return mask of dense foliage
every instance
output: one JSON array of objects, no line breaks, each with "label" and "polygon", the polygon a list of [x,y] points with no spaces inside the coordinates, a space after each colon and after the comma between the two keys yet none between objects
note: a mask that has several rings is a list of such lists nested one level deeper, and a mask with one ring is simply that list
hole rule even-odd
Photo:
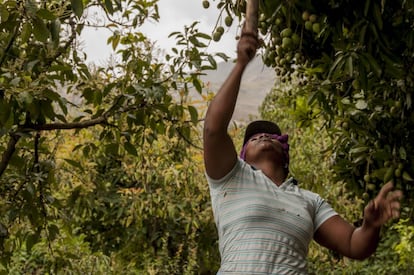
[{"label": "dense foliage", "polygon": [[[375,0],[361,1],[351,0],[329,1],[276,1],[260,0],[259,32],[263,41],[262,54],[265,64],[274,67],[282,82],[289,83],[296,76],[300,81],[294,96],[305,99],[311,106],[300,114],[304,122],[321,116],[325,122],[324,128],[330,129],[335,141],[330,148],[335,158],[334,168],[339,180],[344,180],[356,191],[363,193],[368,197],[377,192],[383,183],[392,180],[405,192],[406,197],[411,197],[414,181],[414,148],[411,141],[413,137],[414,115],[412,103],[412,96],[414,88],[414,3],[410,1],[385,1]],[[222,11],[216,31],[232,18],[237,17],[243,20],[246,12],[246,0],[220,0],[216,7]]]},{"label": "dense foliage", "polygon": [[[211,56],[203,51],[211,40],[219,41],[236,16],[243,20],[245,1],[216,1],[222,13],[217,27],[211,35],[200,33],[196,23],[170,35],[176,39],[177,47],[163,55],[138,29],[147,19],[159,20],[157,1],[117,0],[54,0],[50,1],[10,0],[0,2],[0,198],[0,274],[214,274],[219,266],[217,239],[203,167],[199,136],[202,107],[190,100],[189,90],[200,92],[203,106],[211,97],[199,77],[204,71],[216,69],[216,57],[227,59],[224,55]],[[263,36],[263,56],[266,64],[274,67],[283,82],[293,86],[277,87],[268,97],[262,111],[263,117],[277,120],[292,134],[293,160],[290,172],[306,187],[322,194],[350,221],[359,221],[364,202],[392,171],[394,179],[410,196],[413,172],[411,137],[413,118],[411,108],[413,45],[413,9],[411,1],[367,1],[363,9],[351,10],[350,6],[359,7],[357,1],[338,1],[334,6],[324,1],[269,1],[261,1],[260,30]],[[412,206],[408,205],[402,220],[385,231],[386,237],[376,257],[364,262],[350,262],[315,246],[309,256],[311,272],[318,274],[336,269],[338,274],[411,272],[414,236]],[[80,36],[88,27],[103,27],[111,32],[108,42],[117,53],[115,60],[104,67],[86,65],[86,55],[79,49]],[[234,129],[233,135],[239,144],[242,129]],[[102,15],[104,19],[91,16],[92,9]],[[200,1],[205,8],[211,7],[209,1]]]},{"label": "dense foliage", "polygon": [[[204,70],[215,69],[216,60],[202,51],[211,37],[198,32],[196,23],[172,34],[178,45],[166,56],[161,56],[152,43],[138,29],[146,19],[159,20],[156,1],[86,1],[82,0],[52,1],[20,1],[1,1],[0,6],[0,187],[2,196],[0,203],[0,270],[4,273],[78,273],[112,272],[119,274],[129,270],[146,270],[162,268],[173,273],[202,268],[215,258],[208,256],[213,248],[198,240],[209,240],[203,235],[214,229],[205,195],[196,199],[189,194],[206,193],[205,187],[192,172],[201,166],[186,156],[188,147],[196,146],[197,140],[190,141],[199,119],[197,109],[188,99],[189,89],[201,92],[202,86],[199,76]],[[107,42],[116,50],[116,61],[104,67],[88,67],[85,62],[86,57],[78,47],[82,32],[88,27],[104,27],[112,33]],[[87,16],[92,9],[102,15],[103,19]]]}]

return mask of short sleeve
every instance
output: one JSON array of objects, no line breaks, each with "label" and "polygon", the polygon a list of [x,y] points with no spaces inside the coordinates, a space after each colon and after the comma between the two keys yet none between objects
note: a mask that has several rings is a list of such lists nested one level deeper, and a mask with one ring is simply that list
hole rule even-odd
[{"label": "short sleeve", "polygon": [[211,190],[214,190],[219,191],[224,186],[226,182],[228,182],[235,173],[239,170],[242,165],[242,161],[243,162],[239,157],[238,160],[235,164],[231,171],[226,175],[223,177],[219,179],[214,179],[210,178],[206,173],[205,175],[206,177]]},{"label": "short sleeve", "polygon": [[327,220],[332,217],[338,215],[338,214],[331,206],[326,200],[317,195],[316,200],[315,216],[314,227],[314,232],[316,232],[319,227]]}]

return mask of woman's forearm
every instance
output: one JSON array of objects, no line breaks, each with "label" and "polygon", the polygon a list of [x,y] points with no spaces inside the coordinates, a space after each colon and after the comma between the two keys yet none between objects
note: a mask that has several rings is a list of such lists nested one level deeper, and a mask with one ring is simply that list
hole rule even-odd
[{"label": "woman's forearm", "polygon": [[374,253],[378,245],[380,238],[380,227],[374,227],[363,224],[362,226],[355,229],[353,233],[351,238],[350,253],[350,258],[358,259],[362,260],[368,257]]},{"label": "woman's forearm", "polygon": [[227,128],[229,124],[234,111],[239,91],[242,76],[244,71],[246,67],[246,64],[241,63],[237,63],[233,69],[228,77],[221,87],[216,95],[210,104],[207,111],[205,119],[205,126],[206,130],[214,132],[227,132]]}]

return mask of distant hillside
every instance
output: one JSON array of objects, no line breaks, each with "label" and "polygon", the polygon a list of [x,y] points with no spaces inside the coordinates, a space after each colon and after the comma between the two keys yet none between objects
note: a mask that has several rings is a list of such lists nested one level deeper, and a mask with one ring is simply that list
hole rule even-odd
[{"label": "distant hillside", "polygon": [[[276,77],[274,70],[265,66],[262,61],[261,57],[257,57],[251,61],[251,62],[246,69],[243,76],[238,100],[235,111],[232,119],[237,122],[247,122],[259,116],[258,108],[262,103],[265,97],[274,85]],[[217,69],[213,71],[206,71],[207,74],[201,77],[204,82],[209,84],[209,91],[217,92],[229,74],[234,65],[233,61],[219,63]],[[66,87],[60,87],[59,92],[69,101],[77,105],[82,105],[82,99],[78,93],[74,93],[66,94]],[[193,97],[195,98],[199,98],[198,92],[192,91]],[[69,109],[79,115],[79,111],[75,108],[71,108]],[[205,109],[205,105],[201,108]]]},{"label": "distant hillside", "polygon": [[[249,64],[243,76],[238,101],[233,118],[235,120],[239,122],[244,121],[250,121],[252,117],[257,118],[259,114],[258,108],[262,103],[267,93],[269,93],[275,82],[276,76],[274,70],[265,66],[262,62],[261,58],[257,57]],[[212,91],[217,92],[229,74],[234,65],[232,61],[228,62],[219,63],[217,70],[209,72],[207,75],[202,77],[202,80],[209,84]]]}]

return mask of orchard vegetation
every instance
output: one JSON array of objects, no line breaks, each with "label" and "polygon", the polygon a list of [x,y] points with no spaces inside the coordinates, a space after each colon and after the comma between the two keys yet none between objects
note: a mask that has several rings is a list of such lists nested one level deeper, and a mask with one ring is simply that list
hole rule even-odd
[{"label": "orchard vegetation", "polygon": [[[413,198],[414,178],[413,136],[414,117],[412,98],[414,90],[414,1],[379,1],[375,0],[361,1],[348,0],[330,1],[281,1],[259,0],[259,35],[262,42],[261,54],[264,64],[273,67],[280,81],[266,99],[262,107],[262,116],[280,122],[294,137],[292,143],[294,150],[291,172],[305,186],[329,198],[332,204],[351,221],[360,222],[362,208],[379,190],[385,182],[392,181],[405,195],[401,219],[399,225],[391,225],[376,256],[362,263],[344,261],[342,267],[338,255],[323,257],[313,249],[310,254],[312,264],[310,268],[315,274],[329,273],[364,274],[378,273],[382,274],[411,273],[413,264],[407,257],[413,251],[414,241],[411,236],[414,220],[414,203]],[[224,26],[235,18],[242,22],[246,14],[246,1],[217,1],[217,8],[222,11],[217,25]],[[217,26],[214,35],[220,37]]]},{"label": "orchard vegetation", "polygon": [[[209,206],[208,193],[201,170],[199,142],[194,134],[200,119],[196,107],[187,99],[190,89],[201,93],[203,85],[198,76],[204,71],[216,68],[215,57],[203,52],[211,36],[197,32],[197,22],[171,35],[178,45],[167,55],[163,55],[138,29],[147,20],[159,20],[157,1],[81,1],[43,1],[27,0],[22,1],[2,1],[0,5],[0,152],[0,274],[94,274],[163,273],[168,271],[174,274],[210,269],[211,265],[217,263],[216,248],[208,238],[215,235]],[[81,34],[87,28],[105,28],[111,32],[108,42],[116,52],[117,60],[104,67],[86,65],[85,55],[79,47]],[[92,9],[102,14],[104,20],[90,16]],[[193,149],[197,154],[188,154]]]},{"label": "orchard vegetation", "polygon": [[[178,45],[167,53],[161,51],[139,29],[147,20],[159,20],[157,1],[133,0],[10,0],[0,2],[0,200],[0,274],[215,274],[220,261],[208,187],[205,181],[200,136],[204,109],[213,92],[200,79],[200,75],[217,68],[217,62],[228,59],[223,53],[209,54],[204,51],[210,43],[218,43],[229,27],[243,22],[246,4],[244,0],[199,1],[204,8],[218,8],[221,13],[211,34],[200,33],[197,22],[171,34]],[[309,256],[310,274],[411,274],[413,270],[414,231],[412,190],[414,185],[413,129],[414,119],[411,97],[414,87],[414,2],[401,0],[391,1],[282,1],[264,0],[260,2],[259,33],[263,44],[259,52],[266,65],[274,68],[279,80],[261,108],[263,118],[278,120],[292,137],[292,173],[303,185],[327,198],[338,211],[351,221],[358,223],[364,206],[387,180],[392,180],[405,192],[404,209],[400,221],[387,225],[378,253],[365,262],[350,261],[312,244]],[[116,53],[116,60],[104,66],[87,65],[85,55],[80,47],[80,37],[86,28],[104,28],[112,32],[107,41]],[[239,145],[242,128],[230,129]],[[98,10],[106,20],[94,19],[91,10]],[[191,91],[202,95],[197,103],[191,98]]]}]

